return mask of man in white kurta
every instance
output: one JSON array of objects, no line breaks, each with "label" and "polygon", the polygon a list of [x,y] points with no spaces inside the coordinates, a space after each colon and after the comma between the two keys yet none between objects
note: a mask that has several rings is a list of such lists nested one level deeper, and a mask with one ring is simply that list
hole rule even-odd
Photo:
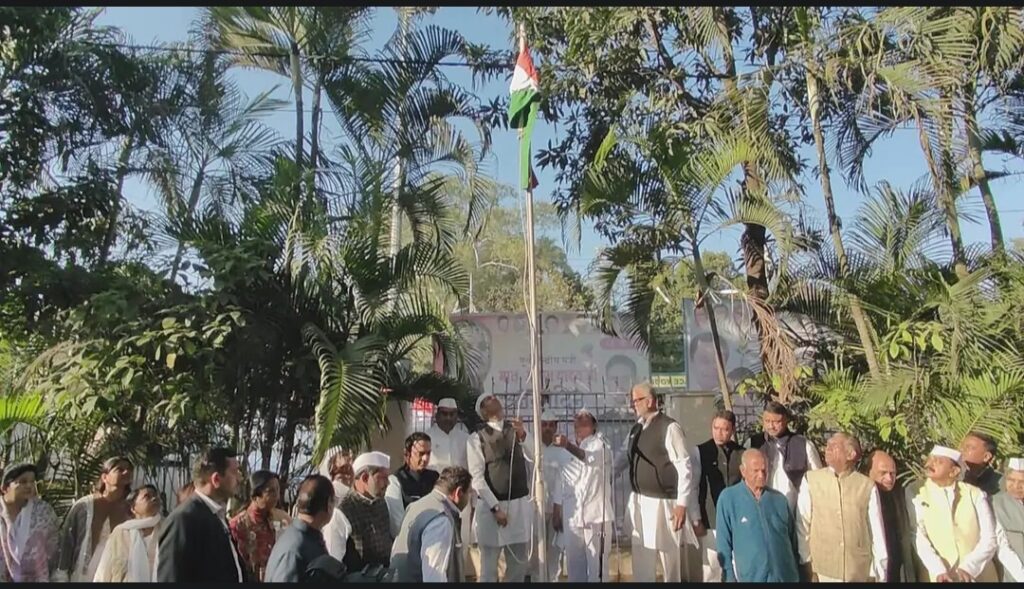
[{"label": "man in white kurta", "polygon": [[[543,459],[542,468],[545,486],[545,509],[534,528],[534,548],[531,560],[531,576],[534,581],[539,579],[539,559],[540,521],[546,527],[547,561],[547,581],[554,582],[559,579],[564,542],[564,527],[566,522],[564,513],[565,495],[572,490],[565,484],[566,466],[572,461],[572,456],[563,448],[553,444],[557,432],[558,418],[550,409],[545,409],[541,416],[541,430]],[[529,473],[533,475],[532,465]]]},{"label": "man in white kurta", "polygon": [[564,479],[566,487],[562,495],[562,507],[567,575],[570,582],[605,582],[609,580],[609,564],[612,541],[614,515],[610,474],[613,462],[613,453],[607,442],[596,433],[597,421],[595,416],[586,409],[582,409],[575,415],[574,424],[576,444],[570,443],[565,436],[556,436],[554,444],[564,446],[573,459],[566,465]]},{"label": "man in white kurta", "polygon": [[988,496],[980,489],[961,482],[966,468],[959,451],[944,446],[934,446],[925,465],[927,479],[916,493],[908,495],[908,509],[917,555],[932,582],[955,582],[962,581],[997,582],[998,576],[993,561],[998,549],[998,544],[995,519]]},{"label": "man in white kurta", "polygon": [[[504,420],[504,411],[499,400],[492,394],[484,393],[477,399],[477,411],[484,423],[478,431],[470,435],[467,444],[467,456],[474,489],[478,498],[474,519],[474,529],[480,553],[480,570],[478,576],[479,582],[496,582],[499,555],[505,554],[505,582],[522,582],[529,568],[530,560],[530,547],[536,514],[529,493],[512,499],[499,500],[497,494],[510,497],[514,486],[528,482],[526,474],[527,460],[531,459],[532,440],[518,418],[509,423]],[[515,440],[506,463],[502,466],[503,456],[489,461],[485,458],[484,438],[493,439],[507,434],[510,428],[514,430]],[[491,469],[503,467],[523,474],[521,481],[518,476],[507,476],[509,488],[494,490],[488,480]]]},{"label": "man in white kurta", "polygon": [[1021,559],[1024,554],[1024,458],[1009,458],[1003,481],[1006,487],[992,499],[993,508],[996,521],[998,549],[997,556],[1002,572],[1002,582],[1024,582],[1024,564]]},{"label": "man in white kurta", "polygon": [[[432,443],[432,455],[427,468],[440,472],[447,466],[460,466],[468,470],[467,445],[469,435],[460,422],[457,402],[452,398],[444,398],[438,402],[434,415],[434,422],[425,433],[430,436]],[[467,504],[461,513],[461,525],[462,555],[464,563],[470,563],[469,549],[473,542],[472,534],[473,506],[475,502],[475,494],[471,491]],[[462,568],[465,575],[467,566]]]},{"label": "man in white kurta", "polygon": [[[854,469],[862,451],[856,439],[846,433],[837,433],[830,438],[826,447],[827,479],[808,472],[800,487],[797,506],[797,532],[799,561],[801,565],[809,565],[818,582],[851,582],[882,581],[886,579],[888,556],[879,493],[871,479]],[[814,553],[827,557],[831,553],[844,556],[834,560],[839,563],[850,563],[865,560],[861,554],[852,554],[860,548],[864,526],[870,543],[870,570],[852,570],[843,564],[827,563],[837,571],[834,577],[825,573],[833,571],[823,563],[817,563],[811,558]],[[811,486],[827,482],[831,489],[839,489],[834,495],[821,495],[817,503]],[[839,541],[833,546],[821,546],[822,542],[813,542],[814,537],[820,540],[834,537]],[[844,516],[856,511],[858,520],[844,521]],[[836,498],[830,502],[823,499],[827,496]],[[867,501],[862,503],[867,488]],[[866,520],[868,525],[860,525]],[[858,488],[861,494],[854,493]]]},{"label": "man in white kurta", "polygon": [[697,539],[687,521],[687,506],[691,492],[692,464],[682,428],[678,423],[661,412],[653,387],[648,384],[638,384],[631,389],[631,402],[638,419],[621,452],[615,459],[615,476],[628,469],[632,491],[627,500],[628,520],[632,526],[631,547],[633,582],[655,582],[656,564],[660,559],[666,582],[681,582],[681,549],[684,544],[698,546]]}]

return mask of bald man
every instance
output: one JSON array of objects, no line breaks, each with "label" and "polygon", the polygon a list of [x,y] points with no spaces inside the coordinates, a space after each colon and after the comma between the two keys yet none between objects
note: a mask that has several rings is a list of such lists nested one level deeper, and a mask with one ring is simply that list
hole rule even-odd
[{"label": "bald man", "polygon": [[719,496],[716,509],[717,541],[716,545],[724,582],[786,582],[795,583],[799,581],[796,557],[796,529],[786,496],[767,486],[768,464],[765,456],[760,449],[748,449],[741,456],[740,472],[743,482],[727,487]]},{"label": "bald man", "polygon": [[827,467],[807,473],[800,487],[797,504],[798,545],[802,564],[809,567],[812,579],[821,582],[865,582],[885,578],[887,552],[878,492],[871,479],[855,470],[855,465],[861,452],[859,441],[847,433],[836,433],[827,442],[825,455]]},{"label": "bald man", "polygon": [[864,460],[864,472],[876,485],[879,495],[888,559],[886,565],[885,577],[882,581],[891,583],[904,582],[915,582],[917,578],[912,536],[904,489],[897,481],[897,470],[895,461],[887,452],[877,449],[869,453]]}]

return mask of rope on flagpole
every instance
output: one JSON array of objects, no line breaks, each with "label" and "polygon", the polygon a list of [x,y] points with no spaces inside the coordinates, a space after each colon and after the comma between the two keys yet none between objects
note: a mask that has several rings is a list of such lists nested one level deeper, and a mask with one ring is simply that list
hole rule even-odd
[{"label": "rope on flagpole", "polygon": [[[538,514],[543,517],[546,497],[543,476],[543,453],[540,432],[541,395],[539,345],[536,300],[536,277],[534,243],[534,216],[532,187],[528,179],[525,187],[526,215],[526,229],[525,242],[527,254],[528,292],[528,306],[527,313],[530,319],[531,351],[531,380],[533,404],[534,444],[534,471],[535,501]],[[538,544],[538,574],[540,582],[547,582],[547,532],[546,525],[540,525]],[[518,27],[519,46],[520,54],[526,50],[525,24],[520,23]],[[521,140],[523,132],[522,128],[519,132]],[[520,158],[524,157],[521,150]],[[520,162],[521,168],[524,162]]]}]

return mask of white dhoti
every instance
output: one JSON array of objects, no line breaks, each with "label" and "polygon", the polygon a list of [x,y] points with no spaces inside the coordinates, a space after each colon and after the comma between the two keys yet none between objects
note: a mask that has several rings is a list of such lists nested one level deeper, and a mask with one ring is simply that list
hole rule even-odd
[{"label": "white dhoti", "polygon": [[708,583],[718,583],[722,582],[723,571],[718,561],[716,533],[715,529],[709,529],[704,537],[699,538],[699,548],[701,553],[702,571],[703,582]]},{"label": "white dhoti", "polygon": [[[561,566],[565,535],[554,530],[551,512],[544,515],[546,533],[546,540],[547,550],[546,554],[547,564],[547,574],[546,581],[551,582],[557,582],[561,575]],[[539,527],[536,527],[534,542],[535,547],[533,551],[531,562],[531,580],[535,582],[540,580],[539,571],[539,544],[540,540]]]},{"label": "white dhoti", "polygon": [[530,548],[535,510],[528,496],[509,501],[500,501],[500,507],[507,513],[508,523],[505,527],[499,527],[493,513],[486,509],[482,502],[478,502],[476,511],[473,518],[475,535],[480,553],[481,569],[478,573],[478,582],[498,582],[498,558],[503,552],[505,556],[505,582],[523,582],[530,565]]},{"label": "white dhoti", "polygon": [[694,547],[699,546],[688,520],[678,532],[673,530],[672,514],[676,504],[675,500],[650,497],[631,492],[627,504],[628,520],[632,526],[631,547],[633,582],[654,582],[656,578],[656,565],[659,560],[664,570],[664,582],[682,582],[682,547],[687,544]]},{"label": "white dhoti", "polygon": [[[613,540],[612,522],[605,522],[604,526],[595,523],[585,527],[570,527],[565,535],[565,551],[568,582],[609,582],[609,576],[611,548]],[[601,538],[602,526],[604,530],[604,542],[603,559],[601,551]]]}]

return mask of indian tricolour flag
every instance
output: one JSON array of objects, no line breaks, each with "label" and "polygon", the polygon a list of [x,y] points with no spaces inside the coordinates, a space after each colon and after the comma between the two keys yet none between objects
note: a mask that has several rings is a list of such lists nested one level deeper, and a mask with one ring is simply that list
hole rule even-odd
[{"label": "indian tricolour flag", "polygon": [[537,181],[532,169],[531,144],[531,137],[538,113],[539,87],[538,76],[528,49],[525,45],[519,54],[510,86],[510,102],[508,112],[510,127],[522,130],[520,138],[520,184],[530,190],[537,186]]}]

